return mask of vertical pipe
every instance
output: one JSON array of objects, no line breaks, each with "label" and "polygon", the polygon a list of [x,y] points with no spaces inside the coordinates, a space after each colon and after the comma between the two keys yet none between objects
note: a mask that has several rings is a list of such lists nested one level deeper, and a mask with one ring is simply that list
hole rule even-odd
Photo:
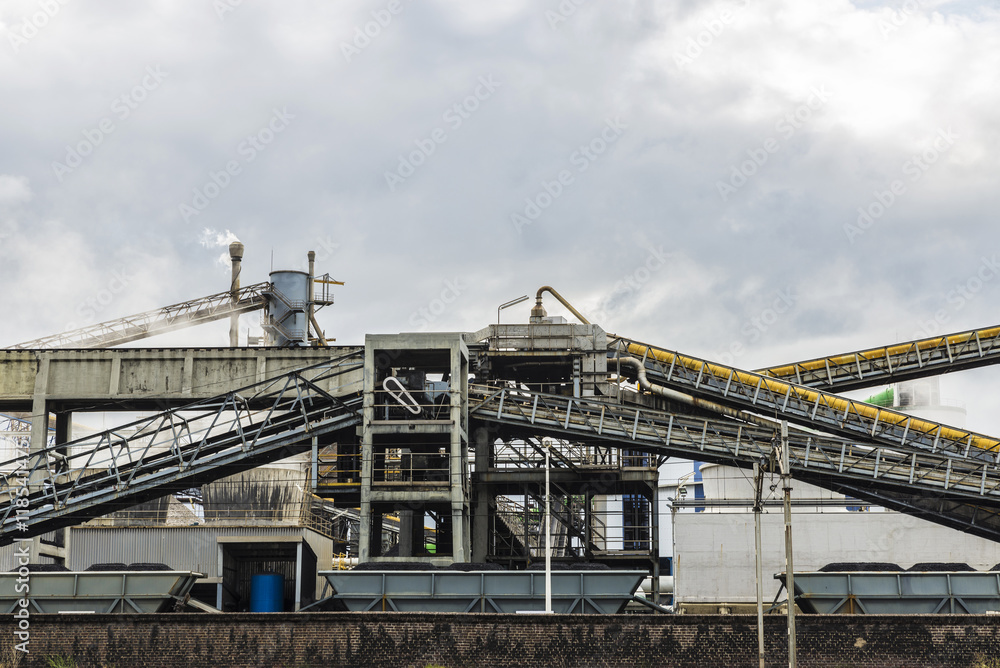
[{"label": "vertical pipe", "polygon": [[225,583],[224,552],[224,548],[223,544],[217,544],[217,573],[219,581],[216,594],[216,608],[223,611],[223,594]]},{"label": "vertical pipe", "polygon": [[312,437],[311,452],[311,492],[316,493],[318,486],[318,437]]},{"label": "vertical pipe", "polygon": [[655,560],[653,566],[653,575],[651,582],[652,597],[655,604],[660,605],[660,577],[659,522],[659,486],[657,477],[656,487],[654,487],[652,497],[653,497],[651,522],[652,526],[652,538],[650,547],[655,555]]},{"label": "vertical pipe", "polygon": [[530,519],[528,498],[525,494],[522,511],[523,517],[522,525],[523,529],[522,541],[529,559],[537,555],[537,548],[533,553],[529,539],[529,525]]},{"label": "vertical pipe", "polygon": [[761,472],[759,463],[754,463],[753,468],[755,487],[755,503],[754,507],[755,525],[757,600],[758,642],[759,668],[765,668],[765,658],[763,618],[763,597],[761,529]]},{"label": "vertical pipe", "polygon": [[550,518],[550,444],[546,444],[545,455],[545,515],[544,519],[545,525],[545,613],[552,613],[551,590],[551,543]]},{"label": "vertical pipe", "polygon": [[[230,244],[229,248],[231,257],[232,267],[230,295],[231,301],[234,305],[239,301],[241,262],[244,252],[244,245],[237,241]],[[239,343],[239,314],[233,313],[230,319],[230,347],[238,347]]]},{"label": "vertical pipe", "polygon": [[303,545],[301,541],[296,544],[295,586],[294,611],[297,612],[301,609],[301,600],[303,573]]},{"label": "vertical pipe", "polygon": [[789,464],[788,429],[788,422],[784,419],[781,423],[781,455],[784,501],[785,548],[786,554],[786,571],[788,642],[789,668],[796,668],[797,664],[796,653],[795,608],[794,570],[793,559],[791,515],[791,480]]},{"label": "vertical pipe", "polygon": [[676,520],[677,506],[671,501],[671,574],[673,582],[672,593],[673,607],[675,612],[682,612],[678,603],[679,599],[678,594],[678,576],[680,569],[680,564],[681,556],[677,553],[676,538],[677,533],[676,526]]},{"label": "vertical pipe", "polygon": [[[308,346],[309,340],[309,328],[313,326],[314,318],[314,300],[315,296],[314,291],[315,263],[315,252],[311,250],[307,253],[308,263],[308,289],[307,312],[306,335],[306,343]],[[316,333],[317,338],[321,335],[317,328]]]}]

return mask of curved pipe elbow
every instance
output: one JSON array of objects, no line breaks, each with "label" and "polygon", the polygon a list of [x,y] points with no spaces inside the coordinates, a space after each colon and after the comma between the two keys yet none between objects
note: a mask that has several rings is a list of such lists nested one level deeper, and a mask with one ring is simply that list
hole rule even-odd
[{"label": "curved pipe elbow", "polygon": [[645,368],[641,361],[631,357],[616,357],[615,360],[625,366],[631,367],[634,371],[641,389],[664,398],[711,411],[718,413],[743,421],[773,427],[775,423],[770,420],[735,409],[652,383],[648,379]]},{"label": "curved pipe elbow", "polygon": [[532,316],[539,317],[544,317],[546,313],[542,305],[542,293],[549,292],[579,320],[583,324],[593,324],[576,309],[551,286],[541,286],[536,293],[536,304],[532,311]]}]

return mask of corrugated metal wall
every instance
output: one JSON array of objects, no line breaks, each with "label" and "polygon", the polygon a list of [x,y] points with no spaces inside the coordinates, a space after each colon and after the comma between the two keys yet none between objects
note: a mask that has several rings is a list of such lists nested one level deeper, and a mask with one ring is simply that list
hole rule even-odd
[{"label": "corrugated metal wall", "polygon": [[205,517],[207,521],[254,517],[276,521],[298,521],[302,514],[304,488],[308,486],[307,473],[301,467],[292,469],[287,468],[261,467],[227,477],[202,487]]},{"label": "corrugated metal wall", "polygon": [[95,563],[123,562],[127,564],[139,562],[162,562],[174,569],[199,571],[210,578],[219,577],[217,539],[224,536],[246,536],[250,542],[255,537],[284,536],[295,537],[303,535],[303,529],[292,527],[207,527],[149,528],[72,528],[69,566],[70,570],[83,570]]}]

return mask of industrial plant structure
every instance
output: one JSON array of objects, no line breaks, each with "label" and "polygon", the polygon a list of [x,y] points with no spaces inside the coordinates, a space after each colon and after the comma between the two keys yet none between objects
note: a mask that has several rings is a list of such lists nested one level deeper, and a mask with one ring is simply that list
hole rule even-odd
[{"label": "industrial plant structure", "polygon": [[[1000,541],[1000,440],[906,412],[899,402],[880,405],[843,397],[839,392],[922,378],[1000,361],[1000,326],[748,371],[614,335],[588,320],[550,287],[539,288],[528,322],[489,325],[476,332],[371,334],[358,346],[334,346],[317,324],[316,310],[332,303],[330,276],[316,276],[311,253],[308,271],[273,271],[269,281],[240,287],[241,244],[234,244],[232,289],[215,295],[0,350],[0,410],[12,415],[0,468],[0,552],[13,561],[14,548],[30,539],[33,559],[79,572],[98,563],[151,564],[202,574],[190,594],[216,610],[247,608],[256,576],[282,575],[281,609],[301,609],[324,597],[328,571],[355,564],[379,563],[381,568],[474,568],[524,570],[543,562],[547,536],[554,563],[583,572],[587,563],[650,575],[651,609],[660,609],[660,468],[671,456],[746,469],[757,463],[772,471],[780,424],[786,421],[793,478],[821,489],[993,541]],[[226,318],[234,320],[229,348],[119,348],[115,346],[185,326]],[[97,434],[74,434],[73,414],[90,411],[142,413],[147,416]],[[265,341],[240,346],[236,317],[261,309]],[[575,593],[578,611],[605,610],[596,588]],[[549,316],[542,305],[545,292],[561,302],[580,322]],[[467,599],[470,608],[503,598],[483,590]],[[674,556],[685,563],[677,526],[673,527]],[[544,530],[547,498],[552,530]]]}]

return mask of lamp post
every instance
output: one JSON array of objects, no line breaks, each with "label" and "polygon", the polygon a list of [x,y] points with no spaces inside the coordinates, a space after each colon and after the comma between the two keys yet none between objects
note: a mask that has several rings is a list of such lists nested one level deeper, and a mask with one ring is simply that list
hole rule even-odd
[{"label": "lamp post", "polygon": [[756,564],[757,605],[758,649],[759,668],[765,668],[765,657],[763,609],[763,592],[761,542],[761,522],[762,500],[763,471],[760,463],[754,462],[753,467],[755,495],[754,504]]},{"label": "lamp post", "polygon": [[791,509],[791,478],[789,456],[788,425],[786,420],[782,420],[781,425],[780,457],[781,475],[784,497],[784,515],[786,566],[788,645],[789,668],[797,668],[796,643],[794,574],[792,538]]},{"label": "lamp post", "polygon": [[544,516],[545,532],[545,614],[552,614],[551,585],[551,543],[550,520],[550,456],[551,442],[544,438],[543,443],[545,446],[545,512]]},{"label": "lamp post", "polygon": [[505,309],[529,299],[528,295],[525,295],[509,301],[502,304],[498,307],[498,319],[497,324],[500,325],[500,314],[501,310]]}]

